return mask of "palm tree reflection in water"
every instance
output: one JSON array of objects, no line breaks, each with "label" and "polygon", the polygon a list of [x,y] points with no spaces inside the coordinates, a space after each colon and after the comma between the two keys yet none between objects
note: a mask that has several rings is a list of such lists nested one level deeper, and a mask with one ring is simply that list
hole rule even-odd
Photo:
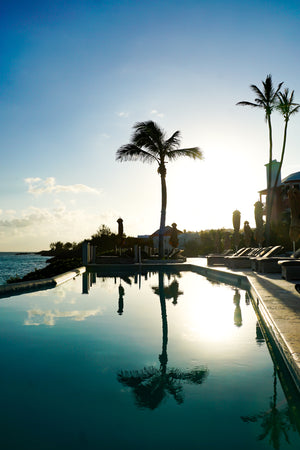
[{"label": "palm tree reflection in water", "polygon": [[273,395],[270,400],[270,407],[267,411],[251,416],[241,416],[242,422],[251,423],[261,421],[262,433],[258,437],[259,442],[263,440],[269,435],[269,444],[276,450],[280,449],[281,438],[284,437],[285,441],[290,444],[288,433],[290,429],[296,430],[296,427],[290,414],[288,406],[281,410],[277,409],[277,373],[274,365],[273,380]]},{"label": "palm tree reflection in water", "polygon": [[141,408],[148,408],[152,410],[158,407],[168,394],[173,397],[178,404],[182,404],[184,400],[182,382],[198,384],[202,384],[205,380],[208,374],[208,369],[204,368],[185,371],[178,369],[167,369],[168,355],[167,357],[168,328],[166,306],[166,298],[173,298],[173,304],[176,304],[178,296],[184,294],[179,289],[179,284],[175,279],[168,288],[164,286],[164,272],[159,271],[158,275],[159,279],[159,286],[152,288],[155,294],[159,295],[161,308],[162,326],[162,351],[159,356],[160,368],[150,367],[146,367],[140,370],[126,371],[120,371],[117,375],[118,381],[125,386],[131,387],[134,393],[136,405]]}]

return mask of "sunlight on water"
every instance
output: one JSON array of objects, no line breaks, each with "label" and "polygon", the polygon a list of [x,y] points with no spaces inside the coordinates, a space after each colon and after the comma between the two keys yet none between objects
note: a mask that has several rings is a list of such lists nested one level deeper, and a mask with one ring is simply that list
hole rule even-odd
[{"label": "sunlight on water", "polygon": [[299,448],[299,407],[292,388],[286,387],[288,402],[279,381],[283,379],[279,367],[275,369],[247,293],[240,289],[210,281],[196,274],[169,269],[167,273],[159,272],[88,273],[54,289],[3,299],[0,303],[0,347],[1,353],[0,392],[2,403],[0,414],[0,429],[4,448],[41,449],[87,449],[91,448],[116,449],[184,448],[225,449],[254,449],[275,449]]}]

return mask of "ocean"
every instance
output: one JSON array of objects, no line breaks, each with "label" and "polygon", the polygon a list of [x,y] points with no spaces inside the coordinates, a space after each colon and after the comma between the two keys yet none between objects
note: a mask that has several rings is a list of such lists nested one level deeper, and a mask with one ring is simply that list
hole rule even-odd
[{"label": "ocean", "polygon": [[0,252],[0,285],[6,284],[6,280],[17,275],[20,277],[22,277],[28,273],[34,271],[36,267],[36,269],[43,269],[47,264],[47,260],[51,257],[47,256],[42,256],[35,254],[18,254],[14,252]]}]

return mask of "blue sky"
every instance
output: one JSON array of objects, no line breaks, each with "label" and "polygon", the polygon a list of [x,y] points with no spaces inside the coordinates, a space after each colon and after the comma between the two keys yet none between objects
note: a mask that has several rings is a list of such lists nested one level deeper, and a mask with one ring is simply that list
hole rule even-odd
[{"label": "blue sky", "polygon": [[[133,124],[138,121],[155,120],[171,135],[176,129],[182,132],[182,147],[198,146],[203,150],[205,161],[180,160],[168,165],[167,181],[168,191],[167,223],[177,222],[179,228],[195,231],[210,228],[231,227],[233,209],[240,209],[243,223],[246,219],[254,226],[253,204],[258,200],[257,191],[266,186],[264,163],[268,163],[268,141],[267,128],[262,111],[235,106],[239,100],[255,100],[249,84],[261,85],[261,81],[271,72],[275,85],[284,80],[285,86],[295,90],[295,100],[300,101],[300,62],[299,53],[300,31],[300,6],[298,1],[170,1],[113,0],[109,1],[6,1],[0,0],[0,43],[1,47],[0,72],[0,251],[19,250],[37,250],[48,247],[52,241],[78,241],[91,236],[103,222],[116,232],[118,216],[123,218],[125,234],[132,235],[151,233],[158,228],[160,215],[160,181],[155,167],[137,162],[116,163],[115,151],[130,140]],[[291,119],[282,177],[300,169],[299,134],[300,114]],[[273,114],[274,156],[279,160],[282,141],[283,122],[280,116]]]}]

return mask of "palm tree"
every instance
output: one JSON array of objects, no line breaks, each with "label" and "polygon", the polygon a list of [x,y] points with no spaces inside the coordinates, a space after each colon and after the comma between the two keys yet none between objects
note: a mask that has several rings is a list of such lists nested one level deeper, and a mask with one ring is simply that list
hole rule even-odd
[{"label": "palm tree", "polygon": [[283,142],[281,157],[280,164],[277,174],[275,182],[275,187],[277,186],[278,180],[282,165],[284,157],[286,144],[288,123],[291,116],[296,113],[299,112],[300,104],[294,103],[294,89],[289,96],[289,90],[287,87],[282,94],[280,91],[277,96],[279,101],[276,107],[277,110],[281,113],[283,117],[285,122]]},{"label": "palm tree", "polygon": [[161,189],[162,193],[160,226],[159,233],[159,254],[160,258],[164,258],[164,248],[163,237],[165,226],[167,200],[166,177],[166,162],[175,160],[180,157],[190,157],[194,159],[202,159],[202,152],[198,147],[181,149],[179,148],[180,142],[180,132],[176,131],[171,137],[167,139],[164,131],[153,121],[137,122],[133,127],[135,131],[132,136],[131,143],[122,146],[117,150],[116,157],[116,161],[139,160],[150,163],[156,162],[158,165],[158,172],[161,178]]},{"label": "palm tree", "polygon": [[273,86],[272,80],[272,76],[268,74],[265,81],[262,81],[263,86],[263,90],[261,90],[255,85],[250,85],[250,87],[254,92],[258,96],[254,99],[255,103],[244,101],[238,102],[237,105],[248,106],[264,109],[265,113],[265,118],[267,122],[269,131],[269,163],[268,167],[267,188],[266,217],[266,238],[267,244],[269,244],[270,238],[270,231],[271,209],[271,165],[273,156],[272,151],[273,146],[272,135],[271,114],[273,110],[276,105],[278,98],[278,94],[283,83],[284,82],[279,83],[276,91]]}]

